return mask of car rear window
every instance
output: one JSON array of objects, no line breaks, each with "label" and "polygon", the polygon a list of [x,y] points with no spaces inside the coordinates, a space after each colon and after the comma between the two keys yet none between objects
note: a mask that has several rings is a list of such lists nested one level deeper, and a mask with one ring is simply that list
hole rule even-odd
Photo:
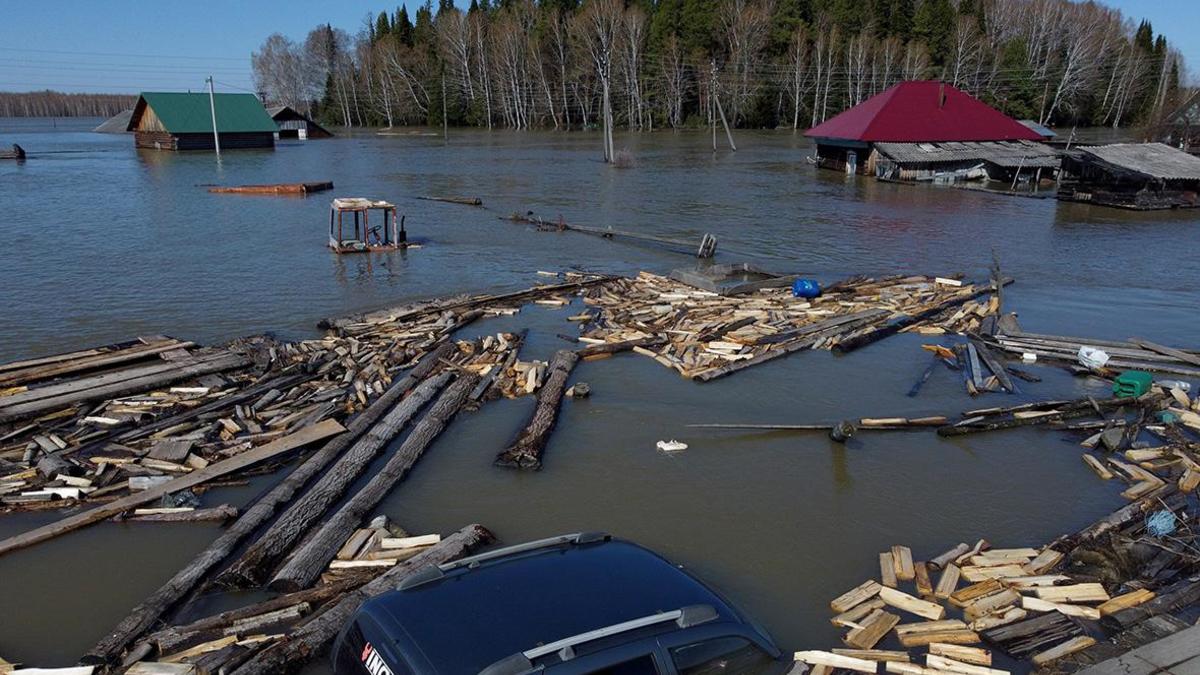
[{"label": "car rear window", "polygon": [[755,645],[744,638],[730,636],[710,639],[677,647],[670,650],[671,656],[680,675],[708,675],[737,674],[754,675],[769,672],[775,661]]},{"label": "car rear window", "polygon": [[595,671],[593,675],[656,675],[658,671],[656,669],[654,661],[650,654],[607,667],[601,670]]}]

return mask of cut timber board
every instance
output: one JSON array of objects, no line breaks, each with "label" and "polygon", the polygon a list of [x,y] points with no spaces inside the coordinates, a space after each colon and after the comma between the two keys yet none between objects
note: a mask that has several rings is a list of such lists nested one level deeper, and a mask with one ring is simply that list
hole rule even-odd
[{"label": "cut timber board", "polygon": [[326,420],[242,453],[142,491],[12,537],[0,541],[0,555],[47,540],[116,515],[146,503],[158,500],[164,495],[195,486],[208,480],[240,470],[307,444],[333,436],[346,430],[336,420]]},{"label": "cut timber board", "polygon": [[887,604],[898,609],[932,620],[941,620],[945,615],[946,609],[938,604],[919,599],[906,593],[887,587],[882,587],[878,596]]},{"label": "cut timber board", "polygon": [[869,580],[832,600],[830,604],[832,610],[839,613],[843,613],[864,602],[878,595],[881,588],[880,584],[873,580]]},{"label": "cut timber board", "polygon": [[851,670],[864,673],[877,673],[877,663],[873,661],[840,655],[829,652],[810,650],[794,652],[794,660],[817,666],[827,666],[833,668]]}]

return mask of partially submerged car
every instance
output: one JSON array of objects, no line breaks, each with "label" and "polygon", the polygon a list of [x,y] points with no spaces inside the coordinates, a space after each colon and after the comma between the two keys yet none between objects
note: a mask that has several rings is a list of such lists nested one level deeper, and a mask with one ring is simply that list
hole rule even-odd
[{"label": "partially submerged car", "polygon": [[415,572],[396,590],[367,601],[343,630],[334,646],[333,663],[336,675],[518,675],[530,672],[557,675],[600,673],[610,675],[774,674],[787,672],[791,664],[763,630],[695,577],[641,546],[600,533],[576,533],[504,548]]}]

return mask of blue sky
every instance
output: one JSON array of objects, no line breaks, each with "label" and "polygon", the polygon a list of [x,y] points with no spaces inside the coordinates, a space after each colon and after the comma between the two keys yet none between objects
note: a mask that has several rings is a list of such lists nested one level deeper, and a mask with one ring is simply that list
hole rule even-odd
[{"label": "blue sky", "polygon": [[[0,48],[0,90],[21,91],[49,88],[68,91],[136,92],[140,90],[181,90],[202,88],[205,77],[211,72],[220,90],[252,89],[248,55],[273,31],[300,40],[315,24],[327,22],[355,34],[369,13],[394,7],[393,0],[383,3],[358,0],[205,0],[201,2],[61,0],[44,3],[24,0],[0,0],[4,28]],[[1200,71],[1200,0],[1105,0],[1135,19],[1146,18],[1185,54],[1194,78]]]}]

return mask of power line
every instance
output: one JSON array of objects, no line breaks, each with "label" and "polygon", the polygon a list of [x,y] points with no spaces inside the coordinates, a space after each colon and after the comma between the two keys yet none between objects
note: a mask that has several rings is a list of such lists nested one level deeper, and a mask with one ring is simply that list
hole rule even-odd
[{"label": "power line", "polygon": [[150,54],[103,52],[75,51],[20,48],[0,47],[0,51],[16,52],[87,56],[107,56],[160,59],[174,59],[216,61],[237,61],[244,62],[246,57],[199,56],[193,55],[163,54]]}]

